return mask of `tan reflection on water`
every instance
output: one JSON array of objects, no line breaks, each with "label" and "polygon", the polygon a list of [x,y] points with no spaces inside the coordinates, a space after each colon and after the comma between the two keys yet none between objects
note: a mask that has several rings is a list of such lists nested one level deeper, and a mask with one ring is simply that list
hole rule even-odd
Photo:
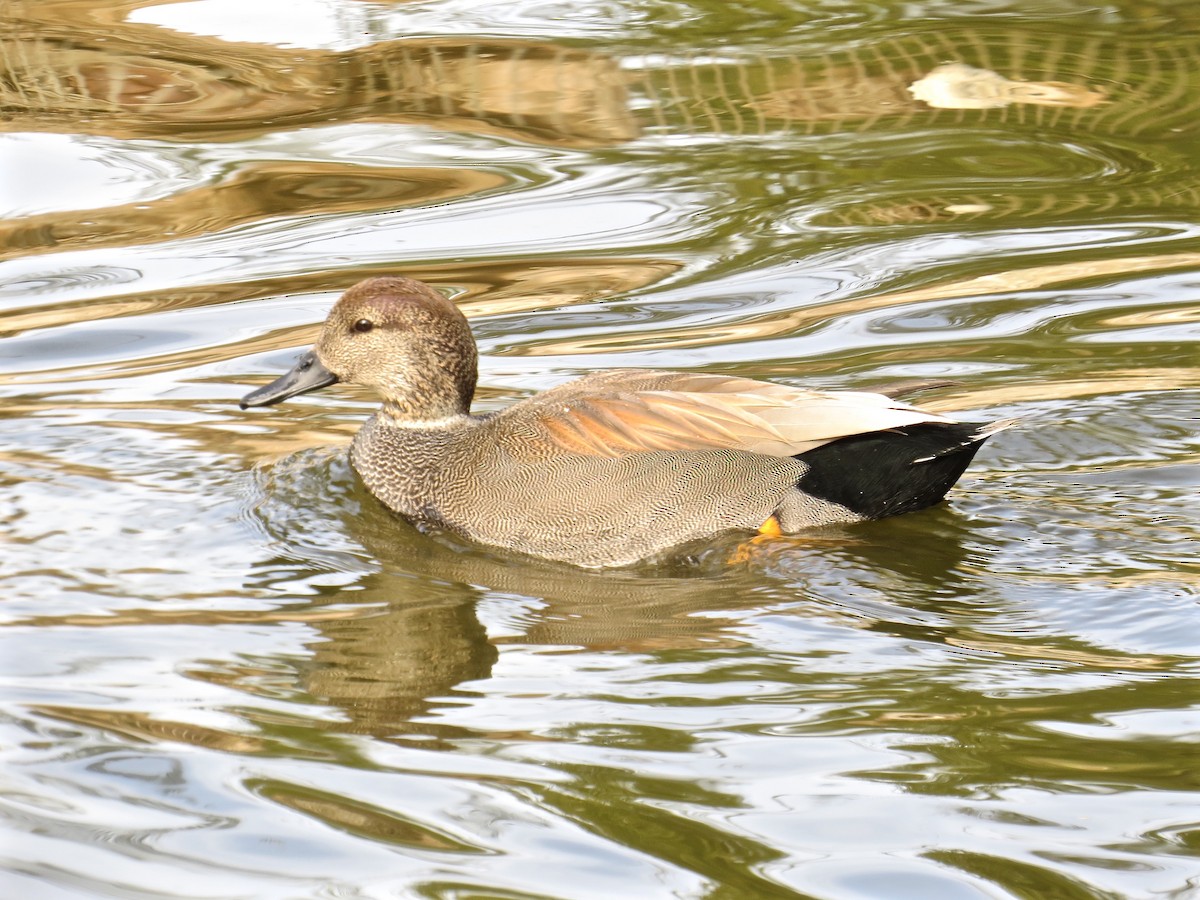
[{"label": "tan reflection on water", "polygon": [[[327,725],[332,730],[393,737],[405,734],[442,734],[447,727],[418,719],[466,682],[489,678],[499,651],[476,615],[475,603],[487,594],[542,598],[546,604],[515,643],[559,647],[564,651],[619,650],[631,653],[719,649],[740,645],[737,617],[712,613],[759,606],[757,573],[736,568],[710,579],[664,577],[654,574],[596,573],[530,560],[517,565],[511,557],[424,536],[369,503],[350,523],[372,559],[403,559],[403,569],[361,574],[351,591],[331,589],[310,605],[250,609],[115,609],[111,615],[74,614],[33,617],[14,625],[43,627],[215,626],[232,623],[300,623],[311,627],[310,658],[292,673],[272,672],[273,679],[293,680],[296,688],[345,713],[345,720]],[[57,718],[105,728],[143,740],[173,740],[240,752],[262,752],[264,746],[253,737],[121,710],[54,707],[47,712]],[[255,683],[268,674],[238,661],[214,670],[202,666],[189,675],[255,693]],[[287,560],[299,579],[308,574],[305,563]],[[305,721],[308,729],[321,727],[319,722]],[[821,615],[840,618],[835,609]]]},{"label": "tan reflection on water", "polygon": [[1140,671],[1152,671],[1172,668],[1176,661],[1168,657],[1122,655],[1118,657],[1109,654],[1084,650],[1052,647],[1044,644],[1026,645],[1014,641],[982,636],[946,637],[946,643],[956,647],[1001,655],[1055,661],[1103,669],[1130,669]]},{"label": "tan reflection on water", "polygon": [[[137,3],[105,5],[9,0],[10,30],[0,41],[0,67],[12,73],[0,91],[10,115],[4,130],[77,132],[187,140],[229,137],[305,124],[374,119],[396,122],[436,121],[440,127],[511,135],[563,145],[598,146],[632,141],[647,123],[672,130],[760,134],[786,127],[864,130],[882,124],[906,126],[915,121],[1016,123],[1128,133],[1193,130],[1200,115],[1200,100],[1187,87],[1200,61],[1197,42],[1189,38],[1100,36],[962,25],[915,32],[847,47],[807,46],[787,55],[668,59],[653,66],[547,42],[504,40],[403,39],[340,52],[229,42],[124,20]],[[982,72],[993,94],[1005,93],[1005,106],[938,108],[943,89],[932,105],[916,98],[949,72]],[[88,29],[62,32],[63,22],[90,22]]]},{"label": "tan reflection on water", "polygon": [[1038,266],[944,283],[910,290],[836,301],[798,309],[787,309],[739,322],[721,322],[710,326],[676,327],[660,329],[639,328],[636,335],[622,334],[563,340],[544,340],[524,351],[530,355],[552,355],[650,350],[711,345],[753,340],[787,334],[811,324],[848,315],[930,301],[980,296],[997,293],[1037,290],[1051,285],[1095,277],[1184,268],[1200,265],[1200,252],[1184,252],[1149,256],[1088,260]]},{"label": "tan reflection on water", "polygon": [[[387,570],[361,575],[351,592],[333,588],[311,604],[279,608],[166,610],[152,608],[116,611],[111,615],[40,616],[14,625],[108,627],[296,622],[311,626],[310,657],[294,670],[262,670],[242,661],[195,669],[189,676],[255,694],[264,678],[277,689],[284,683],[344,713],[341,721],[305,721],[305,728],[374,735],[392,741],[415,735],[436,740],[462,735],[459,729],[427,716],[471,682],[488,678],[498,658],[497,643],[557,647],[563,651],[678,652],[728,649],[742,645],[740,610],[761,609],[769,595],[763,595],[759,564],[770,566],[771,559],[824,554],[845,541],[774,540],[758,548],[761,558],[750,568],[727,565],[708,577],[675,578],[614,572],[599,574],[532,561],[516,566],[510,557],[473,551],[420,534],[375,507],[367,507],[350,523],[372,559],[404,559],[403,571]],[[1070,640],[1033,636],[1027,641],[1011,640],[964,627],[920,629],[923,639],[990,654],[1096,668],[1152,671],[1171,667],[1175,661],[1167,656],[1101,653]],[[242,753],[269,752],[269,744],[258,737],[122,710],[46,706],[43,711],[59,719],[103,728],[144,741],[168,740]],[[476,601],[486,596],[537,597],[541,607],[516,638],[491,641],[476,614]],[[775,614],[821,618],[850,628],[887,631],[895,627],[911,638],[912,628],[822,603],[798,603],[790,592],[787,607]],[[500,728],[473,732],[493,739],[552,740],[546,736]],[[950,546],[943,562],[951,572],[957,565],[962,549]],[[736,546],[732,541],[713,550],[721,558]]]},{"label": "tan reflection on water", "polygon": [[628,141],[637,135],[619,65],[603,54],[532,41],[419,39],[388,42],[345,53],[223,41],[105,16],[90,16],[92,27],[63,34],[62,25],[76,9],[73,5],[9,0],[10,28],[0,40],[0,67],[12,75],[0,83],[0,100],[9,112],[3,130],[107,134],[123,138],[152,137],[178,141],[228,138],[335,121],[439,122],[442,127],[532,137],[555,144],[587,146]]},{"label": "tan reflection on water", "polygon": [[181,239],[270,218],[294,215],[329,215],[349,212],[362,213],[451,200],[496,188],[506,183],[502,175],[468,168],[392,168],[295,161],[248,164],[224,181],[150,201],[126,204],[96,210],[56,212],[0,221],[0,259],[46,252]]},{"label": "tan reflection on water", "polygon": [[[667,259],[621,258],[590,259],[584,258],[508,261],[406,266],[401,273],[452,291],[467,317],[493,315],[566,306],[639,290],[676,272],[683,263]],[[0,313],[0,336],[10,336],[34,329],[59,327],[177,309],[213,307],[220,304],[294,293],[341,292],[358,280],[377,275],[401,274],[397,267],[377,265],[344,270],[325,270],[245,283],[233,281],[201,288],[187,288],[127,295],[115,298],[44,304],[31,297],[29,306],[16,306]],[[168,371],[202,363],[238,358],[253,353],[304,345],[314,341],[321,325],[319,318],[310,324],[278,329],[228,345],[199,346],[188,351],[121,361],[118,367],[65,367],[36,373],[8,373],[0,375],[0,382],[29,384],[56,380],[66,373],[100,378]]]},{"label": "tan reflection on water", "polygon": [[350,798],[282,782],[263,786],[258,793],[272,801],[323,821],[331,827],[367,837],[372,840],[411,847],[419,851],[450,851],[458,853],[482,853],[482,849],[407,815],[393,806],[385,809]]},{"label": "tan reflection on water", "polygon": [[[629,293],[660,281],[682,268],[681,262],[663,259],[591,260],[578,258],[545,262],[526,261],[518,266],[456,266],[453,271],[462,275],[455,283],[465,291],[457,300],[460,308],[468,318],[539,310],[591,302],[609,296]],[[477,273],[487,278],[469,278]]]},{"label": "tan reflection on water", "polygon": [[253,735],[224,731],[191,723],[160,719],[143,712],[60,706],[39,705],[29,707],[46,716],[75,724],[100,728],[139,741],[150,743],[165,741],[181,742],[234,753],[261,753],[267,749],[267,743]]},{"label": "tan reflection on water", "polygon": [[1081,214],[1094,215],[1110,211],[1146,209],[1190,209],[1200,206],[1200,179],[1190,174],[1173,173],[1154,184],[1108,184],[1102,188],[1091,185],[1085,191],[1069,186],[1050,189],[1043,185],[1032,190],[1028,188],[1016,189],[991,185],[996,190],[963,193],[949,192],[926,196],[862,201],[855,198],[831,204],[811,218],[812,224],[820,226],[852,227],[976,220],[980,218],[999,219],[1045,217],[1059,220]]},{"label": "tan reflection on water", "polygon": [[952,393],[927,402],[923,401],[921,405],[935,411],[951,411],[962,407],[963,402],[968,400],[973,405],[986,406],[1078,398],[1110,394],[1150,391],[1168,391],[1200,386],[1200,369],[1191,368],[1108,369],[1094,378],[1041,380],[1032,383],[988,386],[973,389],[967,394]]},{"label": "tan reflection on water", "polygon": [[23,624],[40,627],[85,627],[90,628],[123,627],[134,625],[163,626],[211,626],[235,623],[258,623],[262,624],[299,623],[311,624],[334,619],[357,618],[363,616],[363,610],[358,608],[326,607],[306,607],[244,610],[238,609],[159,609],[151,608],[117,610],[101,615],[80,613],[57,616],[36,616],[23,620]]},{"label": "tan reflection on water", "polygon": [[[751,134],[780,129],[816,132],[912,129],[933,125],[1022,125],[1100,133],[1165,133],[1195,129],[1200,102],[1188,85],[1200,61],[1200,46],[1193,38],[1103,36],[1007,27],[941,24],[936,27],[833,47],[805,46],[792,55],[732,55],[717,59],[680,59],[638,71],[634,91],[651,101],[645,114],[657,127],[673,131]],[[966,94],[988,80],[996,102],[970,104],[960,91],[956,100],[948,102],[945,90],[929,95],[931,79],[944,86],[947,73],[978,72]],[[930,96],[933,104],[913,94]]]},{"label": "tan reflection on water", "polygon": [[[1189,86],[1200,61],[1200,43],[1188,38],[1106,36],[959,25],[843,46],[836,43],[717,58],[654,56],[655,63],[541,41],[404,38],[343,52],[238,43],[125,20],[138,3],[102,4],[9,0],[9,27],[0,42],[0,100],[7,113],[0,130],[94,134],[175,141],[223,140],[336,122],[415,123],[558,146],[601,147],[627,144],[651,128],[668,133],[893,132],[978,126],[1172,138],[1193,132],[1200,120],[1200,97]],[[411,173],[429,192],[389,183],[386,170],[280,166],[249,167],[230,180],[173,198],[88,213],[33,216],[0,228],[0,259],[49,250],[155,241],[216,230],[276,215],[370,211],[461,196],[495,187],[494,175],[460,173],[439,188],[428,171]],[[880,187],[818,212],[813,224],[852,227],[1030,216],[1060,216],[1112,209],[1193,209],[1200,205],[1200,183],[1188,175],[1039,185],[1035,191],[1009,185],[969,186],[940,195],[880,199]]]},{"label": "tan reflection on water", "polygon": [[[907,55],[905,45],[899,41],[881,42],[873,54],[864,49],[853,64],[838,65],[839,60],[853,57],[854,53],[830,54],[823,68],[794,66],[790,73],[777,66],[772,74],[784,85],[770,90],[746,104],[768,118],[796,123],[845,123],[861,119],[873,124],[882,119],[907,118],[936,109],[988,110],[1023,104],[1087,109],[1108,102],[1108,92],[1076,83],[1014,81],[992,71],[958,63],[930,66],[938,43],[929,39],[919,61]],[[1021,38],[1035,47],[1038,39],[1024,34]],[[966,50],[980,52],[979,46]]]},{"label": "tan reflection on water", "polygon": [[1173,325],[1200,322],[1200,304],[1167,309],[1149,310],[1139,310],[1107,316],[1100,323],[1110,327]]}]

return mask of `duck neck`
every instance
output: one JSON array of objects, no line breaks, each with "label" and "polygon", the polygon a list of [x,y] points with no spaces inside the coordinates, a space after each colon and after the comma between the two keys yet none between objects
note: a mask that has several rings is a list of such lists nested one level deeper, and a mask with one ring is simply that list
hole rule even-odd
[{"label": "duck neck", "polygon": [[383,402],[382,418],[391,425],[413,427],[438,427],[438,424],[468,418],[477,378],[477,358],[473,347],[452,346],[443,342],[429,341],[417,352],[399,375],[398,383],[382,385]]},{"label": "duck neck", "polygon": [[422,409],[418,410],[390,401],[385,401],[379,411],[378,416],[381,424],[391,427],[421,430],[441,430],[453,428],[471,421],[468,411],[459,409],[441,410]]}]

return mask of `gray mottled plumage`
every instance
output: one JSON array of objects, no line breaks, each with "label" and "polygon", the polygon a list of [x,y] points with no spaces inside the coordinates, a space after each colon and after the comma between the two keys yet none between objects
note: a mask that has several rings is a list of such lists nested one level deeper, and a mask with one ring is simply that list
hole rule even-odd
[{"label": "gray mottled plumage", "polygon": [[727,376],[618,369],[578,378],[483,418],[469,414],[477,370],[476,348],[468,324],[455,305],[424,284],[404,277],[373,278],[352,287],[333,308],[316,345],[290,373],[243,399],[243,406],[266,405],[339,380],[375,387],[384,402],[354,439],[350,458],[369,490],[392,510],[416,522],[446,528],[483,543],[586,566],[623,565],[681,544],[732,529],[757,530],[767,522],[786,534],[819,525],[854,522],[928,505],[942,498],[985,437],[1002,425],[978,430],[877,393],[812,391]]}]

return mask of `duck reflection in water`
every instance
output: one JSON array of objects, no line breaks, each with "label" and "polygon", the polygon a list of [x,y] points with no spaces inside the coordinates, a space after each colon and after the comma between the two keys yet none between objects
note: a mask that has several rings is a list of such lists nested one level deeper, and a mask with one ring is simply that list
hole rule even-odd
[{"label": "duck reflection in water", "polygon": [[[973,580],[962,572],[963,541],[973,533],[949,510],[889,522],[867,532],[835,526],[798,539],[766,538],[752,542],[740,565],[728,565],[730,556],[747,546],[736,532],[687,546],[667,560],[625,569],[592,570],[549,561],[526,559],[469,542],[447,532],[418,530],[374,501],[351,470],[342,451],[315,450],[296,453],[260,467],[252,520],[281,552],[257,566],[252,589],[277,589],[278,584],[319,586],[307,609],[288,608],[317,633],[307,645],[312,656],[294,668],[305,692],[345,714],[337,729],[433,746],[472,733],[435,711],[471,700],[471,683],[489,679],[504,644],[556,648],[556,652],[689,653],[732,649],[748,641],[746,614],[767,609],[788,616],[815,617],[846,627],[914,635],[913,612],[943,603],[948,595],[969,597]],[[931,552],[910,553],[918,536],[927,536]],[[942,642],[945,628],[930,628],[924,639]],[[494,635],[481,622],[479,603],[503,600],[482,614]],[[869,583],[870,598],[852,588]]]}]

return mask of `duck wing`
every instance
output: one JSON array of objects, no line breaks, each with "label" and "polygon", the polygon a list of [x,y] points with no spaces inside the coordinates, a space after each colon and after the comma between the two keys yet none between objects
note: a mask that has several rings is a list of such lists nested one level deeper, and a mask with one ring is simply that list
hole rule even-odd
[{"label": "duck wing", "polygon": [[549,443],[560,450],[580,455],[618,457],[637,452],[728,449],[777,457],[792,457],[845,437],[883,431],[923,423],[954,423],[948,419],[878,393],[810,390],[728,376],[619,370],[586,377],[560,386],[514,406],[501,415],[516,433],[528,438],[532,447]]}]

